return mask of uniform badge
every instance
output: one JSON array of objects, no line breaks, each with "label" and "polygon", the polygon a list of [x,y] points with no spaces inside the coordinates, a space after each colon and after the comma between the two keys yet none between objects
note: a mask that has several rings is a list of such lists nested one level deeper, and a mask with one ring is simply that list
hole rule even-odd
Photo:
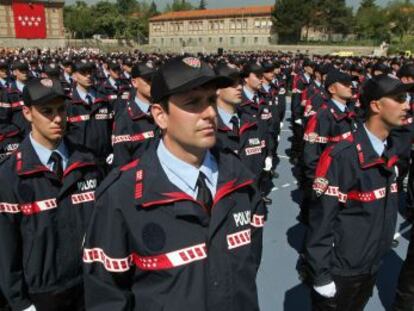
[{"label": "uniform badge", "polygon": [[328,189],[329,181],[325,178],[321,177],[317,177],[314,181],[313,186],[314,187],[312,187],[318,197],[322,195]]},{"label": "uniform badge", "polygon": [[201,62],[198,58],[192,57],[185,57],[187,58],[183,58],[182,61],[189,66],[196,69],[201,68]]},{"label": "uniform badge", "polygon": [[144,65],[146,65],[146,67],[153,69],[154,67],[153,63],[152,62],[148,62]]},{"label": "uniform badge", "polygon": [[318,136],[318,134],[314,132],[308,134],[308,139],[309,143],[313,144],[314,143],[315,143]]},{"label": "uniform badge", "polygon": [[40,82],[43,86],[50,88],[53,87],[53,81],[50,79],[41,79]]}]

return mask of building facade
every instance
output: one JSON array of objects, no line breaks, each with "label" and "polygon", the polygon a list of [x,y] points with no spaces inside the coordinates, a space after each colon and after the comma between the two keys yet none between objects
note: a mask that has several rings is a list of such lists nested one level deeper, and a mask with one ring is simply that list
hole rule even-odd
[{"label": "building facade", "polygon": [[[0,0],[0,44],[5,47],[30,46],[46,47],[57,46],[64,46],[65,42],[64,37],[63,14],[64,0],[37,0],[27,1],[5,0]],[[26,39],[16,38],[15,24],[12,4],[16,2],[30,4],[44,4],[44,9],[46,32],[46,37],[43,39]]]},{"label": "building facade", "polygon": [[156,47],[225,47],[227,48],[245,46],[267,46],[275,40],[272,34],[272,22],[271,13],[274,6],[255,6],[251,7],[212,9],[174,12],[170,12],[156,16],[150,19],[149,32],[149,44]]}]

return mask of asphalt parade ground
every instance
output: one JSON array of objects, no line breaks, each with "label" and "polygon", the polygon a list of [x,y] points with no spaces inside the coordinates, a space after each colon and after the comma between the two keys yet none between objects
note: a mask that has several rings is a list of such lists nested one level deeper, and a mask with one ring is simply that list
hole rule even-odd
[{"label": "asphalt parade ground", "polygon": [[[287,107],[286,117],[281,134],[281,139],[278,150],[280,161],[277,171],[280,176],[272,181],[274,185],[271,195],[273,202],[269,209],[268,219],[264,229],[263,255],[257,281],[261,311],[311,311],[309,288],[301,282],[296,268],[299,256],[298,255],[305,236],[305,227],[296,220],[299,210],[300,193],[298,189],[296,180],[292,173],[292,166],[285,152],[290,146],[288,139],[291,135],[291,130],[289,129],[290,107]],[[378,311],[385,310],[390,311],[400,270],[407,251],[410,225],[399,215],[395,236],[399,242],[399,246],[389,251],[379,272],[373,296],[364,311]]]}]

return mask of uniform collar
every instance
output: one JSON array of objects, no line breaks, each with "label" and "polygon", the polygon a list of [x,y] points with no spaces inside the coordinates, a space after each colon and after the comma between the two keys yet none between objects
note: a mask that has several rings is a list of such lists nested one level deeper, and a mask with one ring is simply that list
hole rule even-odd
[{"label": "uniform collar", "polygon": [[335,105],[341,112],[345,112],[346,108],[347,108],[346,104],[341,103],[338,101],[331,98],[331,100]]},{"label": "uniform collar", "polygon": [[387,145],[383,153],[383,157],[380,157],[374,147],[369,137],[367,132],[362,124],[358,124],[358,128],[353,134],[355,143],[357,150],[359,163],[362,168],[367,168],[375,166],[383,166],[389,169],[393,167],[396,163],[398,161],[398,157],[392,143],[390,139],[387,141]]},{"label": "uniform collar", "polygon": [[250,100],[250,101],[254,101],[253,100],[256,94],[252,92],[246,87],[244,85],[243,90],[243,92],[246,98]]},{"label": "uniform collar", "polygon": [[175,178],[173,179],[178,180],[179,184],[184,184],[194,191],[195,191],[198,177],[200,172],[203,172],[207,178],[209,184],[215,184],[218,172],[217,164],[213,157],[209,151],[207,151],[203,162],[199,169],[185,162],[178,158],[169,151],[164,144],[161,139],[157,149],[157,155],[162,166],[166,174],[170,179]]},{"label": "uniform collar", "polygon": [[57,152],[62,158],[63,164],[63,168],[65,169],[67,165],[69,155],[68,152],[67,148],[63,140],[61,142],[58,147],[54,150],[51,150],[45,147],[39,143],[32,137],[32,133],[30,133],[29,136],[31,144],[37,155],[41,163],[45,166],[49,168],[51,168],[50,156],[51,156],[53,152]]},{"label": "uniform collar", "polygon": [[116,84],[116,81],[111,77],[109,77],[108,80],[109,84],[115,89],[119,88],[118,87]]},{"label": "uniform collar", "polygon": [[141,100],[136,96],[135,95],[134,100],[135,104],[138,106],[141,111],[147,115],[151,114],[150,113],[150,104],[146,103]]},{"label": "uniform collar", "polygon": [[15,83],[17,89],[21,92],[23,92],[23,87],[24,89],[25,84],[24,84],[18,80],[16,80]]},{"label": "uniform collar", "polygon": [[88,103],[87,98],[86,100],[87,95],[91,96],[92,98],[92,102],[95,98],[95,97],[92,93],[91,91],[87,92],[84,91],[77,86],[76,89],[77,94],[79,95],[80,99],[86,103]]},{"label": "uniform collar", "polygon": [[[342,111],[338,105],[334,102],[332,98],[327,101],[327,105],[331,111],[336,121],[341,121],[346,118],[351,119],[353,120],[355,117],[355,112],[351,110],[352,111]],[[345,109],[350,110],[348,106],[345,106]]]},{"label": "uniform collar", "polygon": [[371,132],[368,129],[364,123],[364,128],[370,141],[372,146],[380,158],[382,155],[386,147],[387,143],[388,142],[384,141],[381,140]]},{"label": "uniform collar", "polygon": [[217,107],[219,116],[223,122],[225,126],[231,129],[233,129],[233,125],[230,121],[235,115],[239,121],[239,127],[240,125],[240,120],[237,114],[237,113],[232,114],[228,112],[220,107]]}]

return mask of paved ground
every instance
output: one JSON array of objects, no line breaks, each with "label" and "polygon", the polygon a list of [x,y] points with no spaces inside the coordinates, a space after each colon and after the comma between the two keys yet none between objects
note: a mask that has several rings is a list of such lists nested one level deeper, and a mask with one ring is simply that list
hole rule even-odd
[{"label": "paved ground", "polygon": [[[281,142],[279,146],[279,152],[281,159],[278,169],[280,177],[274,180],[274,188],[271,195],[273,203],[269,210],[269,214],[264,233],[263,258],[257,281],[258,286],[261,311],[310,311],[309,289],[300,282],[296,269],[299,249],[304,237],[305,229],[296,219],[299,210],[298,203],[300,196],[296,183],[291,171],[292,167],[288,160],[285,150],[291,146],[288,138],[291,134],[286,122],[281,134]],[[399,217],[397,230],[403,233],[399,238],[400,244],[398,248],[391,250],[385,259],[381,270],[379,274],[376,289],[365,311],[375,311],[390,310],[400,269],[405,256],[408,243],[407,236],[408,224],[403,222],[403,218]],[[286,117],[290,117],[289,112]]]}]

